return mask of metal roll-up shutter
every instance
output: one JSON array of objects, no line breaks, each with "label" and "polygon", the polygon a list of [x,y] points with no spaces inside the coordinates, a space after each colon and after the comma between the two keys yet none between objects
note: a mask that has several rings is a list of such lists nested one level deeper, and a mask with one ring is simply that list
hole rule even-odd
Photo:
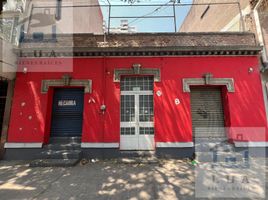
[{"label": "metal roll-up shutter", "polygon": [[222,102],[221,88],[214,88],[199,87],[195,88],[191,88],[191,109],[192,121],[193,133],[193,137],[197,138],[202,137],[225,137],[224,122],[224,114]]},{"label": "metal roll-up shutter", "polygon": [[84,94],[84,90],[79,88],[73,88],[75,89],[67,88],[57,88],[54,92],[54,96],[53,100],[51,130],[51,136],[58,137],[68,137],[81,136],[82,130],[83,112]]}]

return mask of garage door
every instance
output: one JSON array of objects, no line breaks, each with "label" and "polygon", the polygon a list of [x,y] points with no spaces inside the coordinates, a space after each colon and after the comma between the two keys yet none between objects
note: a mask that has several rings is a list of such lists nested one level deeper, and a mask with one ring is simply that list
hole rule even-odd
[{"label": "garage door", "polygon": [[191,109],[192,121],[193,133],[193,137],[197,138],[202,137],[225,137],[224,122],[224,115],[222,101],[221,88],[207,88],[202,87],[198,88],[191,88]]},{"label": "garage door", "polygon": [[58,137],[68,137],[81,136],[82,130],[83,111],[84,95],[84,90],[79,88],[72,89],[68,88],[63,88],[65,89],[57,88],[59,89],[55,89],[54,94],[53,103],[51,131],[51,136]]}]

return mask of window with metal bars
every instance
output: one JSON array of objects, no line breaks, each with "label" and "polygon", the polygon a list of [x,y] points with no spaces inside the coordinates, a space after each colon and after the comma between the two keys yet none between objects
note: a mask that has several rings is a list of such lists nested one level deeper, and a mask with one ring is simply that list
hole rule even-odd
[{"label": "window with metal bars", "polygon": [[121,91],[136,91],[134,90],[143,91],[152,91],[153,89],[153,85],[154,81],[153,77],[123,77],[121,80]]},{"label": "window with metal bars", "polygon": [[153,109],[153,95],[140,95],[139,98],[139,120],[142,122],[149,122],[153,121],[154,112]]},{"label": "window with metal bars", "polygon": [[121,95],[121,122],[131,122],[135,121],[135,108],[134,95]]},{"label": "window with metal bars", "polygon": [[121,132],[120,130],[121,134],[122,135],[135,135],[135,127],[121,127]]},{"label": "window with metal bars", "polygon": [[139,134],[142,135],[154,135],[154,127],[140,127],[140,129]]}]

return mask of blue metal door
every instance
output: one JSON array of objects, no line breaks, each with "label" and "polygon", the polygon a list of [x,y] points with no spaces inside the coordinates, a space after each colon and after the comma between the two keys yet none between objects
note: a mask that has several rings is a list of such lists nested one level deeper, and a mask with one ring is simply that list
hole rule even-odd
[{"label": "blue metal door", "polygon": [[79,88],[57,88],[54,92],[54,96],[53,100],[51,130],[51,136],[58,137],[68,137],[81,136],[82,132],[83,111],[84,97],[84,90]]}]

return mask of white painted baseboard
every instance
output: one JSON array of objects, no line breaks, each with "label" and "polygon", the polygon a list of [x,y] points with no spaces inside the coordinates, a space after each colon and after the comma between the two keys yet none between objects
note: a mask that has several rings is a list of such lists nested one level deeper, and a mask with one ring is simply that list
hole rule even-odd
[{"label": "white painted baseboard", "polygon": [[157,142],[156,145],[156,147],[161,148],[179,148],[192,147],[194,146],[193,142]]},{"label": "white painted baseboard", "polygon": [[235,148],[236,147],[268,147],[268,142],[240,142],[234,141]]},{"label": "white painted baseboard", "polygon": [[7,142],[6,144],[5,142],[4,148],[42,148],[43,144],[44,143],[14,143],[10,142],[12,143]]},{"label": "white painted baseboard", "polygon": [[81,148],[119,148],[119,143],[81,143]]}]

